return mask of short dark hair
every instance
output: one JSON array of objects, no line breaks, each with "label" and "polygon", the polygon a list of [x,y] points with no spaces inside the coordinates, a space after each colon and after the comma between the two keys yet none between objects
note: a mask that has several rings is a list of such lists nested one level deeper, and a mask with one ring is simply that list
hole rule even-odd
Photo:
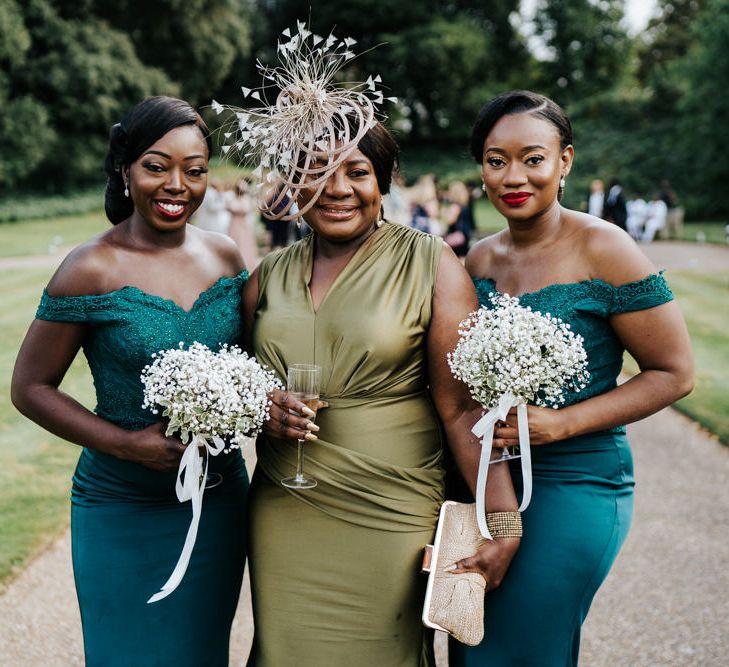
[{"label": "short dark hair", "polygon": [[482,164],[483,158],[484,142],[495,124],[503,117],[507,115],[522,113],[531,113],[544,119],[553,124],[559,132],[561,150],[573,143],[572,126],[563,109],[549,98],[527,90],[512,90],[498,95],[489,101],[479,113],[472,130],[470,142],[470,151],[476,162]]},{"label": "short dark hair", "polygon": [[107,217],[113,224],[118,224],[133,214],[134,206],[132,199],[124,195],[125,186],[122,175],[122,169],[137,160],[143,152],[171,130],[184,125],[193,125],[199,128],[208,147],[208,155],[213,151],[209,128],[194,108],[185,100],[164,96],[148,97],[128,110],[120,121],[111,128],[109,148],[105,162],[105,171],[107,178],[105,197],[105,209]]},{"label": "short dark hair", "polygon": [[381,196],[389,193],[394,171],[398,168],[399,154],[399,147],[391,132],[381,123],[377,122],[374,126],[370,128],[358,143],[358,148],[372,163]]}]

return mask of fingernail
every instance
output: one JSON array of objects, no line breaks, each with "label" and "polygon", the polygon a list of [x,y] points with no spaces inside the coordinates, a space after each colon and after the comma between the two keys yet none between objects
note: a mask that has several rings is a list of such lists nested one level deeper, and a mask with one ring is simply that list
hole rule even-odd
[{"label": "fingernail", "polygon": [[457,564],[453,564],[443,569],[443,571],[447,572],[451,572],[456,570],[458,569],[458,565]]},{"label": "fingernail", "polygon": [[303,406],[301,411],[304,415],[308,417],[313,418],[316,416],[316,413],[307,406]]},{"label": "fingernail", "polygon": [[307,430],[318,432],[320,429],[320,427],[312,422],[308,422],[306,426]]},{"label": "fingernail", "polygon": [[306,440],[313,441],[318,440],[318,437],[313,433],[310,432],[306,434],[304,439]]}]

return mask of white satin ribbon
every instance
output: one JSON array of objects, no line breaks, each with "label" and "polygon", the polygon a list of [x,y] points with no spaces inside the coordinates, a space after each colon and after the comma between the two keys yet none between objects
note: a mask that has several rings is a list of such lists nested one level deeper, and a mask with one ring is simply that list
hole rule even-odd
[{"label": "white satin ribbon", "polygon": [[472,428],[472,432],[481,439],[481,452],[476,491],[476,510],[478,526],[483,537],[487,539],[493,539],[487,526],[485,501],[488,470],[493,444],[494,427],[497,421],[504,421],[511,407],[517,407],[517,413],[522,476],[523,480],[523,497],[518,511],[522,512],[527,508],[531,500],[532,484],[530,442],[528,429],[527,406],[518,403],[516,397],[508,393],[501,397],[497,406],[486,413]]},{"label": "white satin ribbon", "polygon": [[181,503],[191,499],[192,517],[180,557],[171,575],[160,591],[151,597],[146,603],[154,603],[168,596],[178,587],[186,572],[196,539],[200,520],[208,466],[209,455],[217,456],[225,448],[225,442],[220,438],[214,435],[212,444],[202,437],[194,435],[181,458],[176,479],[176,496]]}]

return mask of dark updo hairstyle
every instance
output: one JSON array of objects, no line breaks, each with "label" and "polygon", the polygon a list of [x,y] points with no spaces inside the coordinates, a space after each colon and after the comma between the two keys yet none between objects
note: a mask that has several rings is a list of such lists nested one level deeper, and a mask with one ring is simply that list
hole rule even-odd
[{"label": "dark updo hairstyle", "polygon": [[562,150],[573,143],[572,130],[571,124],[562,108],[553,101],[548,98],[533,92],[524,90],[512,90],[498,95],[489,101],[480,111],[473,128],[470,141],[470,152],[478,164],[482,164],[484,145],[486,138],[496,123],[503,117],[507,115],[522,113],[530,113],[546,120],[556,127],[560,136],[560,146]]},{"label": "dark updo hairstyle", "polygon": [[184,125],[194,125],[199,128],[208,146],[208,154],[212,153],[212,143],[209,129],[198,113],[186,102],[176,98],[164,96],[158,96],[145,99],[129,110],[120,121],[111,128],[109,150],[105,162],[105,171],[108,176],[105,195],[105,211],[108,219],[115,225],[133,215],[134,207],[132,199],[124,195],[125,186],[122,175],[123,168],[134,162],[152,145],[171,130]]}]

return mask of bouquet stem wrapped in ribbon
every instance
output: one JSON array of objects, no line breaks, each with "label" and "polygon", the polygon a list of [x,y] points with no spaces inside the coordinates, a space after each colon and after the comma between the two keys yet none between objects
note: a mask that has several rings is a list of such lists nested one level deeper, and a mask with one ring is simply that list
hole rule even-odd
[{"label": "bouquet stem wrapped in ribbon", "polygon": [[519,511],[523,511],[529,505],[532,490],[530,445],[527,412],[527,403],[556,408],[564,403],[564,389],[579,391],[584,388],[589,377],[583,339],[570,330],[570,325],[548,313],[542,314],[520,305],[518,299],[505,294],[492,296],[490,306],[483,306],[461,323],[459,330],[460,339],[454,351],[448,354],[448,363],[454,376],[467,384],[474,399],[488,410],[471,430],[480,439],[482,446],[476,494],[476,512],[479,529],[483,537],[492,539],[486,523],[485,492],[496,422],[505,420],[511,408],[516,406],[523,482],[523,495]]},{"label": "bouquet stem wrapped in ribbon", "polygon": [[267,418],[271,403],[267,394],[275,387],[280,385],[273,373],[265,369],[235,346],[224,346],[216,353],[200,343],[194,343],[186,350],[181,342],[179,347],[153,354],[154,361],[144,369],[141,378],[144,388],[144,406],[157,415],[159,406],[163,408],[162,415],[169,419],[166,431],[167,436],[179,431],[181,439],[187,446],[179,465],[176,482],[176,494],[179,502],[192,501],[192,518],[180,557],[169,579],[147,603],[157,602],[172,593],[183,579],[195,544],[201,514],[209,457],[239,446],[242,437],[253,437],[258,434]]}]

